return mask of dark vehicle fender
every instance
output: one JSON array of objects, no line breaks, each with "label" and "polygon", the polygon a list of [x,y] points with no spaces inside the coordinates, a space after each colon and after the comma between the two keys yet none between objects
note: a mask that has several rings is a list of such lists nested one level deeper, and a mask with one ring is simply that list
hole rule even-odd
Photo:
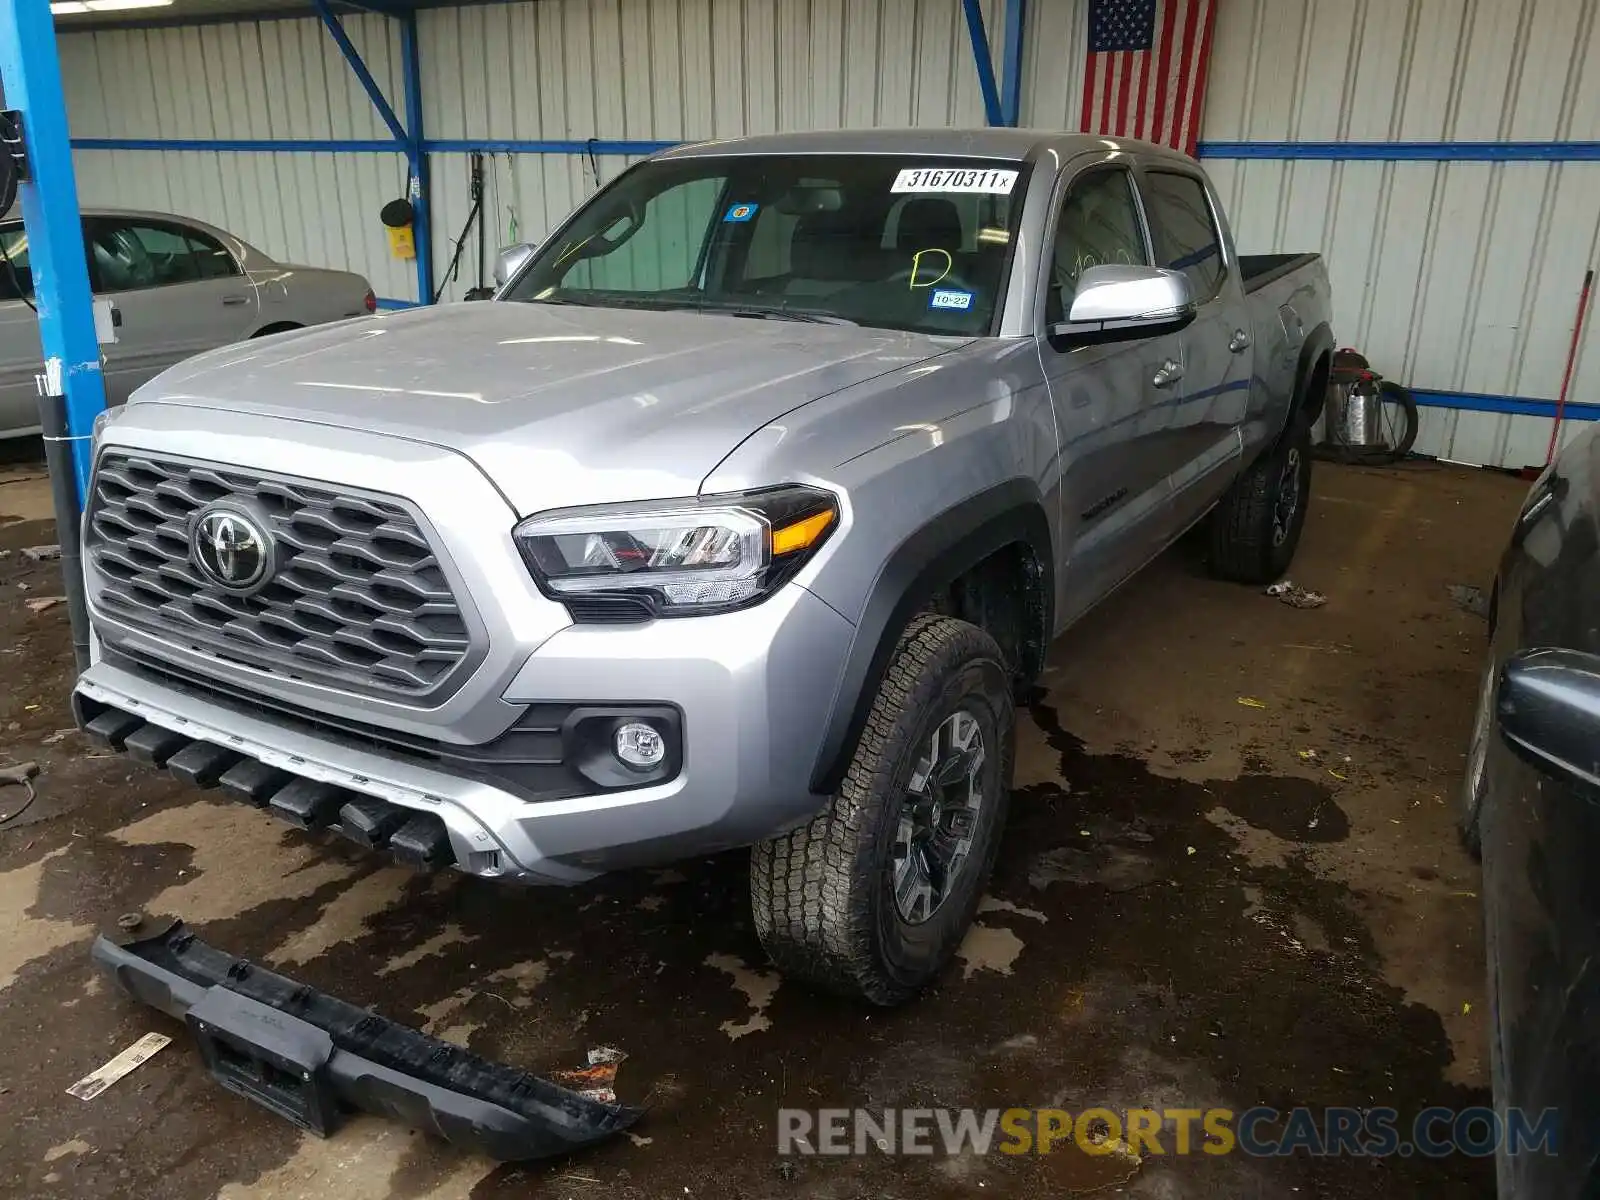
[{"label": "dark vehicle fender", "polygon": [[1321,413],[1326,399],[1328,376],[1325,369],[1318,380],[1319,359],[1327,359],[1326,367],[1331,369],[1331,357],[1336,344],[1328,323],[1321,323],[1308,334],[1301,348],[1296,366],[1294,399],[1280,437],[1293,427],[1295,416],[1302,413],[1307,424],[1314,424]]},{"label": "dark vehicle fender", "polygon": [[1018,479],[987,489],[938,514],[898,546],[879,571],[861,614],[827,720],[809,787],[818,795],[831,795],[840,785],[900,635],[915,614],[955,580],[997,552],[1018,544],[1026,548],[1043,576],[1035,581],[1038,611],[1031,622],[1041,632],[1026,641],[1025,662],[1018,664],[1022,675],[1030,678],[1040,673],[1053,629],[1054,560],[1049,521],[1035,482]]}]

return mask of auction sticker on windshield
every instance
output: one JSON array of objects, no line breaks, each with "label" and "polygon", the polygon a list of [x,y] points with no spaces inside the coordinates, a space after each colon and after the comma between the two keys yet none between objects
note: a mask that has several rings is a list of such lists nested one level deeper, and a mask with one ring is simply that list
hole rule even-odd
[{"label": "auction sticker on windshield", "polygon": [[1019,175],[1017,170],[944,168],[908,168],[900,171],[891,188],[893,193],[924,192],[1010,194]]}]

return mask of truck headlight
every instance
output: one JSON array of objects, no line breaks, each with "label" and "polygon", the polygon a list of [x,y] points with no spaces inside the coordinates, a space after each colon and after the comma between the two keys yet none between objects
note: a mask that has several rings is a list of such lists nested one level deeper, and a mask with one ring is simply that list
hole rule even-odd
[{"label": "truck headlight", "polygon": [[567,605],[575,617],[626,619],[706,614],[758,603],[783,583],[821,546],[838,522],[837,498],[822,489],[796,485],[755,492],[653,503],[598,506],[537,514],[518,524],[513,535],[542,591]]}]

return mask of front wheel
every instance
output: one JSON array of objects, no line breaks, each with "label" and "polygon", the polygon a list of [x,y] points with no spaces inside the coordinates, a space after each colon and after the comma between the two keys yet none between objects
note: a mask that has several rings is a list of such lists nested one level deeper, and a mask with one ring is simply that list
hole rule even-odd
[{"label": "front wheel", "polygon": [[985,631],[952,617],[918,616],[901,636],[840,789],[825,809],[806,826],[753,847],[751,862],[752,908],[756,930],[772,962],[785,974],[838,993],[883,1005],[900,1004],[915,995],[950,961],[971,923],[998,849],[1008,799],[1014,718],[1010,684],[999,647]]},{"label": "front wheel", "polygon": [[1292,561],[1303,529],[1309,499],[1311,476],[1311,437],[1309,427],[1297,413],[1290,430],[1272,450],[1262,456],[1230,487],[1211,517],[1211,559],[1213,571],[1220,577],[1246,583],[1265,584],[1279,580]]}]

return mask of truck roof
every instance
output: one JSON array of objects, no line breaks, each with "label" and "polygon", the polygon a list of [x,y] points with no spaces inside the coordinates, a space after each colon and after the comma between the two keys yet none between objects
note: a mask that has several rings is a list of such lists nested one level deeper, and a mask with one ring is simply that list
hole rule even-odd
[{"label": "truck roof", "polygon": [[688,144],[665,151],[658,157],[669,158],[755,154],[915,154],[1029,161],[1050,150],[1067,159],[1088,151],[1120,149],[1147,156],[1165,157],[1191,164],[1195,161],[1177,150],[1137,140],[1062,131],[987,127],[983,128],[928,128],[819,131],[761,135]]}]

